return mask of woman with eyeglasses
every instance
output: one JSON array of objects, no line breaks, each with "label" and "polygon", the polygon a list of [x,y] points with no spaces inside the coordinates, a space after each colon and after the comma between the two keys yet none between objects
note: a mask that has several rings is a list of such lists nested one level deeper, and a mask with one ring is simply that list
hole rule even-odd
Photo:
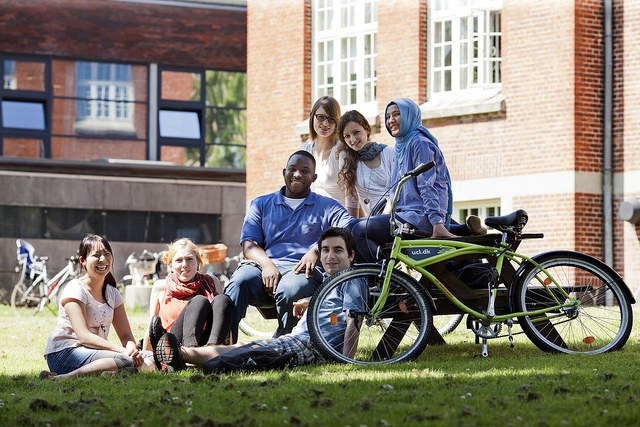
[{"label": "woman with eyeglasses", "polygon": [[[311,186],[311,190],[319,194],[330,197],[345,205],[345,188],[338,184],[338,175],[340,168],[339,149],[339,143],[337,132],[337,124],[341,115],[340,105],[335,98],[328,96],[322,96],[314,104],[309,115],[309,142],[302,145],[299,149],[311,152],[316,160],[316,170],[317,178]],[[357,213],[357,207],[347,207],[348,212],[355,217]]]}]

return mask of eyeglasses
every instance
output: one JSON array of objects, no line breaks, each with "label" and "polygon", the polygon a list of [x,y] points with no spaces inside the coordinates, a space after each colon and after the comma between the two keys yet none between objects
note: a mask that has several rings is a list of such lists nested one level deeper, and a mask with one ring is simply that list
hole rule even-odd
[{"label": "eyeglasses", "polygon": [[327,120],[329,124],[336,124],[336,120],[331,117],[320,114],[315,114],[314,116],[320,123],[324,123],[326,119],[326,122]]}]

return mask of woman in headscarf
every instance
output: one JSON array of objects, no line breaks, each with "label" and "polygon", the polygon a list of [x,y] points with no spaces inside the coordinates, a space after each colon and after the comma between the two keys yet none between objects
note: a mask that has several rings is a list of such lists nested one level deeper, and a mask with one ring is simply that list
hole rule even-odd
[{"label": "woman in headscarf", "polygon": [[[435,167],[408,181],[403,187],[396,206],[397,217],[401,222],[410,224],[413,228],[428,233],[433,237],[453,238],[457,235],[482,234],[487,231],[482,226],[479,218],[475,217],[468,222],[469,227],[456,225],[454,235],[449,229],[451,224],[452,202],[451,180],[444,156],[438,145],[438,140],[422,125],[420,107],[408,98],[399,98],[389,103],[385,110],[385,125],[388,131],[395,139],[396,162],[393,169],[391,182],[395,183],[407,172],[412,170],[421,164],[434,161]],[[379,245],[392,241],[389,224],[390,215],[380,215],[375,217],[361,219],[353,226],[353,233],[357,242],[359,262],[375,262]]]}]

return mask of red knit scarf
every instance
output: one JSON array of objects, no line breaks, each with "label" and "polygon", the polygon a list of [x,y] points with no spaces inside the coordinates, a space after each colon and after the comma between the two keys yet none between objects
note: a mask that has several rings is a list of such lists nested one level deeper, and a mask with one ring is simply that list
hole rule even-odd
[{"label": "red knit scarf", "polygon": [[210,301],[218,294],[215,288],[215,284],[214,280],[211,276],[204,274],[196,273],[192,281],[188,283],[184,283],[179,281],[175,273],[170,273],[166,279],[167,286],[165,303],[168,303],[172,298],[183,299],[187,299],[200,294],[206,296]]}]

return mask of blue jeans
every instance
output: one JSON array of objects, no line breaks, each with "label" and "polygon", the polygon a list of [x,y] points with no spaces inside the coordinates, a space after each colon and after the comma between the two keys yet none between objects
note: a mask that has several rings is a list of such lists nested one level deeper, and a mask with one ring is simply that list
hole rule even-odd
[{"label": "blue jeans", "polygon": [[[390,214],[385,214],[362,218],[356,221],[352,228],[352,233],[356,243],[356,263],[372,263],[378,260],[376,256],[379,247],[387,243],[391,243],[394,239],[391,235],[390,222]],[[466,236],[470,235],[468,227],[464,224],[459,224],[452,220],[447,228],[454,234],[460,236]],[[432,234],[432,229],[421,230]]]},{"label": "blue jeans", "polygon": [[289,333],[297,323],[298,319],[293,314],[293,303],[302,298],[312,296],[322,281],[322,275],[317,269],[311,278],[307,278],[304,273],[294,274],[291,268],[280,268],[281,277],[273,297],[265,292],[262,279],[262,270],[255,264],[242,264],[234,273],[229,283],[225,289],[225,293],[230,297],[235,306],[235,313],[231,327],[233,343],[238,341],[238,325],[241,319],[245,316],[247,307],[251,305],[259,307],[271,307],[275,305],[278,315],[278,326],[274,334],[275,337]]}]

